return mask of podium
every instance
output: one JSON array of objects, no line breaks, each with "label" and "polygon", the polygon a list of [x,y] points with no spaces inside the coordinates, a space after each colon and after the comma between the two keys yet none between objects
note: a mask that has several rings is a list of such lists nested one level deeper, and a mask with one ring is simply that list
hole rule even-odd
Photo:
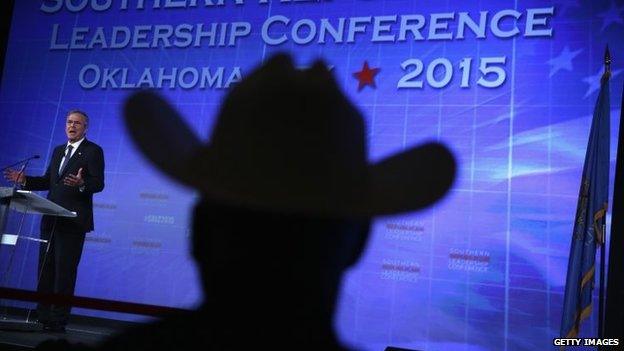
[{"label": "podium", "polygon": [[[49,241],[20,234],[26,214],[36,214],[53,216],[58,217],[77,217],[76,212],[72,212],[37,194],[31,191],[22,190],[18,190],[12,187],[0,187],[0,245],[13,246],[6,269],[2,278],[3,287],[7,282],[11,269],[15,247],[20,240],[34,241],[40,244],[47,244],[46,257],[50,246]],[[8,330],[31,331],[39,329],[37,325],[28,321],[14,320],[10,320],[2,316],[0,323],[0,330]],[[12,211],[23,214],[19,222],[18,228],[15,234],[6,233],[6,228],[9,216]]]}]

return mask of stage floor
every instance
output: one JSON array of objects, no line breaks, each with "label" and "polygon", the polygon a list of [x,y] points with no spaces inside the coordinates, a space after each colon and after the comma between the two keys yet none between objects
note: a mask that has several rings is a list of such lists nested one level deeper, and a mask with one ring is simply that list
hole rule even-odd
[{"label": "stage floor", "polygon": [[[136,323],[131,323],[97,318],[77,316],[72,316],[68,325],[65,333],[56,333],[46,332],[37,327],[36,330],[26,331],[22,331],[0,330],[0,349],[5,350],[26,350],[33,349],[41,343],[47,340],[65,339],[72,344],[76,344],[80,343],[89,346],[93,346],[97,345],[110,336],[118,333]],[[25,321],[16,316],[6,316],[10,320],[18,320]]]}]

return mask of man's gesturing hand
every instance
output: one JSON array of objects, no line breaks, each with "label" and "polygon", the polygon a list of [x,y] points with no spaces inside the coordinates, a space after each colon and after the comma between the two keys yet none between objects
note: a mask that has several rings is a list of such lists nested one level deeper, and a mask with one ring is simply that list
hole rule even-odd
[{"label": "man's gesturing hand", "polygon": [[82,168],[80,168],[77,173],[76,175],[70,174],[63,179],[63,183],[68,186],[70,186],[79,187],[84,185],[84,181],[82,177]]},{"label": "man's gesturing hand", "polygon": [[4,171],[4,176],[7,181],[12,182],[16,182],[20,184],[24,184],[25,180],[25,176],[24,173],[10,168]]}]

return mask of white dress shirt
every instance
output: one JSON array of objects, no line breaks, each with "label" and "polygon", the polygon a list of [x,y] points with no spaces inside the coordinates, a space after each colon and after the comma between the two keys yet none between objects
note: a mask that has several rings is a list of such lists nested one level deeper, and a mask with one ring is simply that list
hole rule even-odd
[{"label": "white dress shirt", "polygon": [[[58,171],[60,174],[61,168],[62,164],[63,165],[65,158],[69,157],[70,158],[72,157],[80,145],[84,140],[85,139],[84,137],[79,140],[73,143],[69,142],[69,140],[67,144],[64,152],[64,156],[61,160]],[[67,156],[67,147],[71,145],[72,147],[71,154]]]}]

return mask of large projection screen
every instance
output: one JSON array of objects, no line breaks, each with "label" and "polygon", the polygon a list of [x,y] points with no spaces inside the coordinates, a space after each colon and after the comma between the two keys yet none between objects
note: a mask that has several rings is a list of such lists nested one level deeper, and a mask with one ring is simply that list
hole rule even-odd
[{"label": "large projection screen", "polygon": [[[29,163],[28,174],[43,175],[54,147],[65,142],[64,122],[67,111],[80,108],[91,116],[87,137],[103,147],[106,165],[106,189],[95,196],[95,230],[88,234],[79,269],[76,295],[194,309],[203,300],[198,275],[189,252],[190,210],[198,195],[158,173],[136,150],[123,127],[121,107],[128,94],[150,87],[169,100],[201,138],[208,140],[223,95],[252,69],[276,53],[287,52],[301,68],[321,59],[327,62],[345,94],[359,107],[366,121],[370,160],[374,161],[426,141],[437,140],[449,146],[459,161],[458,177],[449,195],[432,208],[407,215],[376,218],[362,261],[345,274],[335,318],[336,331],[344,342],[364,350],[383,350],[387,345],[426,350],[546,350],[559,334],[566,270],[583,163],[607,43],[612,54],[611,103],[611,180],[613,173],[624,64],[624,2],[612,0],[549,1],[265,0],[22,0],[15,2],[0,92],[0,166],[40,153],[41,159]],[[33,242],[16,246],[12,268],[4,284],[14,288],[35,289],[38,244]],[[40,217],[27,217],[21,231],[37,236]],[[596,311],[582,326],[582,335],[596,335]],[[74,313],[107,318],[132,318],[111,313],[74,309]],[[0,261],[4,266],[9,248],[3,246]],[[8,223],[11,231],[20,224],[14,216]]]}]

